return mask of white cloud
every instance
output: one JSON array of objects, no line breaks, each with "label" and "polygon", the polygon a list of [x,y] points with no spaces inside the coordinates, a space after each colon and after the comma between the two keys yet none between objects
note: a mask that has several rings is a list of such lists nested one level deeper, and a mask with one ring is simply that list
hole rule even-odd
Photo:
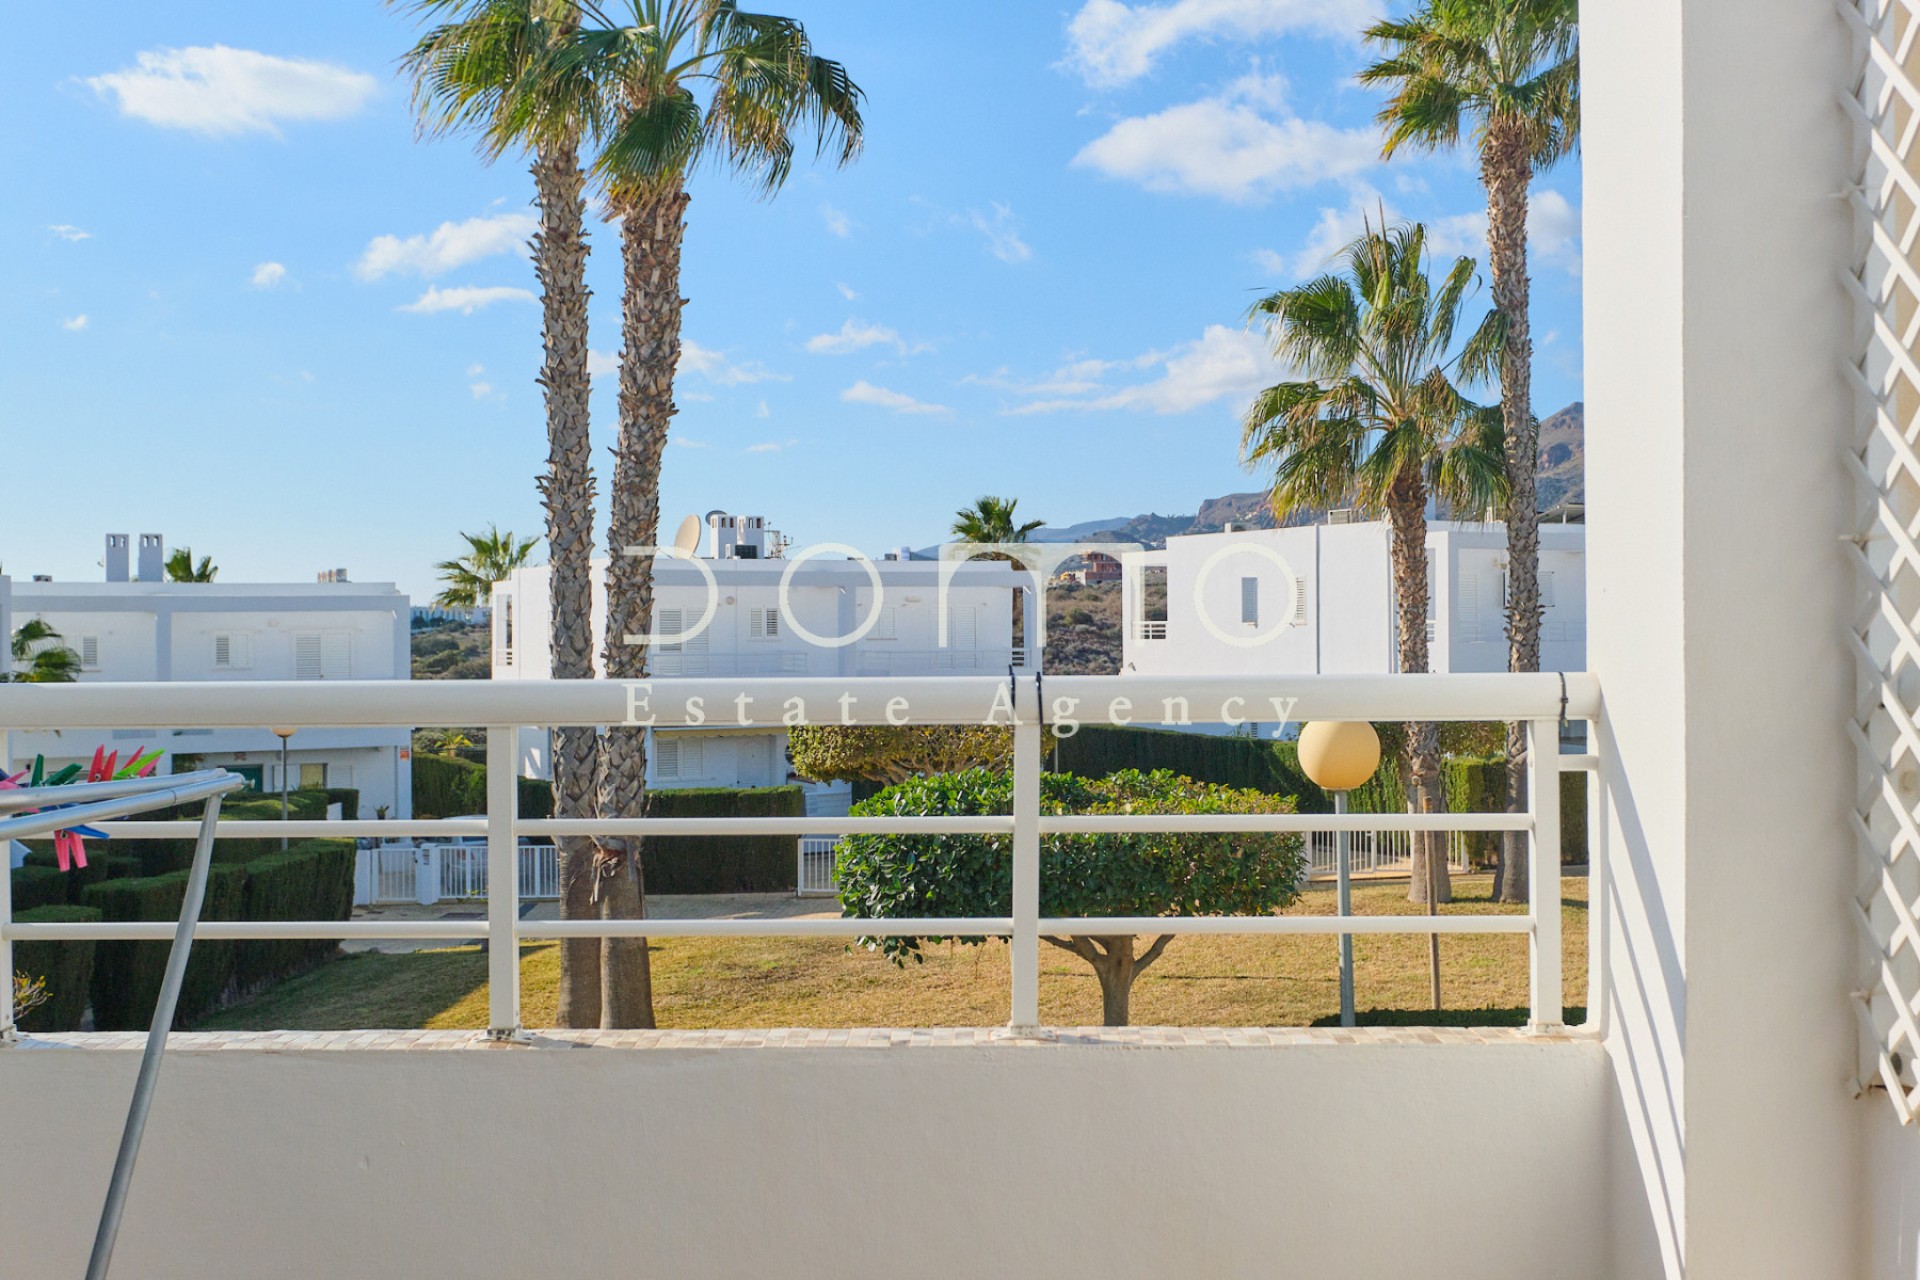
[{"label": "white cloud", "polygon": [[1190,39],[1261,40],[1304,31],[1351,38],[1377,16],[1370,0],[1175,0],[1158,4],[1129,4],[1114,0],[1088,0],[1068,23],[1069,52],[1064,63],[1093,85],[1121,85],[1149,73],[1159,55]]},{"label": "white cloud", "polygon": [[747,447],[745,452],[751,454],[777,453],[794,446],[800,442],[796,439],[790,439],[783,442],[761,442]]},{"label": "white cloud", "polygon": [[61,321],[62,328],[70,332],[77,332],[85,330],[90,322],[87,314],[81,313]]},{"label": "white cloud", "polygon": [[681,374],[695,372],[717,385],[730,386],[775,381],[791,381],[790,377],[770,370],[757,361],[733,362],[721,351],[704,347],[691,340],[683,339],[678,370]]},{"label": "white cloud", "polygon": [[341,119],[356,112],[375,92],[373,76],[316,60],[278,57],[254,51],[217,46],[141,51],[133,68],[89,78],[85,82],[98,93],[115,97],[121,113],[158,125],[217,136],[258,132],[278,137],[280,122]]},{"label": "white cloud", "polygon": [[836,282],[836,286],[837,290],[843,299],[849,301],[857,299],[859,295],[852,287],[843,282]]},{"label": "white cloud", "polygon": [[619,367],[619,357],[617,352],[602,352],[589,349],[587,363],[589,377],[596,378],[604,376],[617,375]]},{"label": "white cloud", "polygon": [[477,377],[485,373],[485,366],[480,363],[474,363],[466,367],[466,376],[470,377]]},{"label": "white cloud", "polygon": [[807,340],[804,347],[809,353],[823,355],[843,355],[876,346],[890,346],[903,356],[927,349],[924,344],[910,348],[895,329],[848,318],[838,332],[817,335]]},{"label": "white cloud", "polygon": [[706,449],[712,447],[706,442],[693,439],[682,436],[675,435],[669,437],[669,443],[683,448],[694,449]]},{"label": "white cloud", "polygon": [[538,217],[525,213],[502,213],[458,222],[444,222],[431,233],[401,238],[389,234],[372,239],[353,270],[360,279],[371,281],[399,271],[430,277],[495,254],[525,252],[527,238],[538,228]]},{"label": "white cloud", "polygon": [[252,286],[259,289],[271,289],[282,283],[286,277],[288,271],[282,263],[269,261],[258,264],[254,269],[250,278]]},{"label": "white cloud", "polygon": [[951,413],[946,406],[920,401],[909,395],[897,392],[861,380],[841,392],[840,399],[845,402],[870,405],[888,409],[898,413],[922,415]]},{"label": "white cloud", "polygon": [[69,224],[54,224],[47,229],[61,239],[71,242],[77,242],[92,238],[92,234],[76,226]]},{"label": "white cloud", "polygon": [[1357,175],[1377,163],[1379,142],[1372,129],[1347,129],[1286,114],[1278,100],[1280,81],[1255,75],[1238,81],[1220,96],[1171,107],[1154,114],[1123,119],[1083,148],[1071,164],[1137,183],[1152,191],[1218,197],[1237,202],[1258,201],[1277,191]]},{"label": "white cloud", "polygon": [[536,301],[535,295],[531,291],[521,288],[501,286],[460,286],[444,289],[430,285],[425,293],[413,303],[398,307],[400,311],[425,314],[456,310],[469,314],[500,301]]},{"label": "white cloud", "polygon": [[763,399],[759,401],[755,414],[757,418],[765,419],[771,417],[771,411],[769,403]]},{"label": "white cloud", "polygon": [[[1172,414],[1185,413],[1222,400],[1231,401],[1236,412],[1259,390],[1282,378],[1284,372],[1259,334],[1222,325],[1208,326],[1201,337],[1166,351],[1156,351],[1119,361],[1079,360],[1034,383],[1011,386],[1021,394],[1038,396],[1007,411],[1014,414],[1125,410]],[[1108,375],[1131,370],[1137,371],[1158,368],[1158,377],[1116,386]]]},{"label": "white cloud", "polygon": [[[1303,278],[1327,270],[1344,247],[1362,234],[1365,226],[1403,221],[1406,217],[1372,187],[1356,184],[1345,207],[1323,207],[1304,245],[1291,258],[1269,249],[1256,250],[1253,260],[1272,274]],[[1533,261],[1555,265],[1577,276],[1580,269],[1580,212],[1561,194],[1551,190],[1534,192],[1529,209],[1529,246]],[[1459,256],[1475,257],[1484,269],[1487,259],[1486,214],[1479,211],[1426,218],[1428,249],[1435,265]]]},{"label": "white cloud", "polygon": [[489,382],[479,381],[470,385],[470,392],[475,400],[483,400],[489,398],[494,393],[494,388]]},{"label": "white cloud", "polygon": [[997,202],[991,202],[991,217],[975,210],[967,214],[971,226],[986,238],[989,251],[1002,262],[1017,263],[1029,260],[1032,256],[1032,250],[1021,238],[1018,232],[1018,222],[1010,206]]},{"label": "white cloud", "polygon": [[828,232],[836,237],[845,238],[851,236],[852,224],[847,213],[830,204],[823,204],[819,209]]}]

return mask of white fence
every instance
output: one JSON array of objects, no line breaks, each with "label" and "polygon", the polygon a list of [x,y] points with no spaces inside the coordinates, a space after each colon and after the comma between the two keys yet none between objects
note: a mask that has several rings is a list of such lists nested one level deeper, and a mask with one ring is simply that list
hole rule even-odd
[{"label": "white fence", "polygon": [[[487,846],[476,843],[420,844],[384,844],[358,851],[355,884],[355,905],[410,903],[428,904],[486,897],[488,880]],[[556,846],[549,844],[521,843],[518,847],[518,893],[523,900],[546,900],[560,897]]]},{"label": "white fence", "polygon": [[[662,679],[643,681],[133,683],[0,686],[0,731],[117,728],[325,727],[489,727],[487,817],[397,822],[225,822],[219,828],[227,837],[484,837],[488,887],[510,882],[513,892],[487,894],[489,1030],[501,1038],[520,1034],[519,941],[528,938],[754,936],[998,936],[1010,939],[1011,1027],[1023,1032],[1037,1029],[1041,937],[1086,934],[1366,934],[1517,933],[1530,939],[1531,1027],[1556,1030],[1563,1022],[1559,775],[1564,769],[1593,769],[1593,757],[1561,757],[1560,726],[1598,713],[1599,687],[1590,674],[1382,676],[1051,676],[1023,674],[908,678]],[[521,727],[618,724],[671,727],[703,724],[716,706],[742,727],[780,727],[796,712],[812,723],[1011,725],[1014,749],[1012,814],[927,817],[525,819],[518,812],[516,748]],[[1532,762],[1525,813],[1355,814],[1060,815],[1041,812],[1040,786],[1044,738],[1089,723],[1128,723],[1143,715],[1227,723],[1267,705],[1285,705],[1295,720],[1525,721]],[[1525,914],[1045,918],[1040,911],[1040,847],[1043,834],[1253,832],[1525,832],[1531,901]],[[818,836],[861,833],[1010,835],[1011,913],[1000,917],[520,920],[523,837],[691,835]],[[206,921],[197,930],[203,940],[322,938],[469,938],[471,921]],[[17,922],[12,919],[10,880],[0,877],[0,972],[11,972],[13,941],[170,939],[175,922]],[[129,838],[173,838],[193,830],[192,822],[118,822],[112,830]],[[0,998],[0,1034],[12,1029],[11,987]]]},{"label": "white fence", "polygon": [[[1409,873],[1412,860],[1411,833],[1403,830],[1352,832],[1349,843],[1351,871],[1355,874]],[[1317,831],[1309,834],[1306,846],[1310,859],[1308,877],[1313,880],[1334,878],[1337,870],[1337,841],[1334,831]],[[1463,873],[1469,869],[1468,840],[1464,832],[1449,832],[1447,840],[1449,869]]]},{"label": "white fence", "polygon": [[827,896],[836,894],[838,889],[834,871],[839,837],[835,836],[801,836],[799,842],[797,883],[799,896]]}]

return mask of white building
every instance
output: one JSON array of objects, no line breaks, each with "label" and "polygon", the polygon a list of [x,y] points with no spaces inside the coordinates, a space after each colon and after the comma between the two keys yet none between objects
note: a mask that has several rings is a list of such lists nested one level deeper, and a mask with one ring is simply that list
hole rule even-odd
[{"label": "white building", "polygon": [[[0,576],[0,633],[9,636],[28,620],[44,620],[81,659],[80,683],[410,679],[410,600],[393,585],[332,582],[285,584],[175,583],[162,581],[159,535],[142,535],[139,581],[128,575],[126,535],[109,535],[106,582],[19,581]],[[163,750],[163,772],[184,756],[240,773],[258,790],[275,794],[281,789],[281,740],[264,725],[257,729],[67,731],[10,735],[8,751],[16,763],[43,754],[50,765],[89,761],[100,745],[124,758],[137,750]],[[371,820],[381,808],[395,818],[411,817],[410,734],[404,729],[315,729],[296,729],[286,746],[288,786],[356,788],[362,816]]]},{"label": "white building", "polygon": [[[848,559],[849,548],[834,545],[821,554],[783,555],[787,548],[761,517],[710,513],[696,561],[656,556],[654,633],[689,637],[656,645],[649,674],[660,676],[912,676],[947,673],[990,674],[1029,664],[1029,655],[1014,643],[1013,596],[1029,589],[1031,579],[1007,563]],[[656,732],[649,755],[649,784],[658,787],[758,787],[802,782],[788,767],[785,732],[708,726]],[[523,568],[495,586],[492,598],[494,679],[550,679],[549,569]],[[851,796],[847,784],[807,784],[808,811],[817,815],[843,814]],[[522,740],[522,770],[527,776],[551,777],[549,735],[526,732]],[[596,670],[599,674],[605,627],[604,560],[595,563],[593,626]]]},{"label": "white building", "polygon": [[[1123,556],[1124,674],[1150,675],[1200,671],[1228,674],[1376,674],[1397,672],[1397,616],[1391,571],[1390,528],[1385,522],[1353,522],[1267,530],[1245,530],[1169,538],[1167,548]],[[1507,666],[1504,613],[1506,540],[1503,526],[1433,521],[1428,531],[1430,668],[1436,672],[1498,672]],[[1586,670],[1585,525],[1541,525],[1542,670]]]}]

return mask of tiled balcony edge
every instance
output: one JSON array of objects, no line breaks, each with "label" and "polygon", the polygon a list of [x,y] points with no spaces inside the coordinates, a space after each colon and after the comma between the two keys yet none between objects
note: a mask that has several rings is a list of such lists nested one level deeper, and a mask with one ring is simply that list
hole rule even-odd
[{"label": "tiled balcony edge", "polygon": [[[1593,1041],[1579,1029],[1540,1035],[1517,1028],[1256,1028],[1076,1027],[1048,1029],[1039,1036],[1015,1038],[1005,1028],[538,1031],[511,1042],[495,1041],[476,1031],[183,1032],[170,1036],[168,1051],[191,1053],[222,1051],[285,1053],[360,1051],[458,1051],[511,1052],[583,1049],[653,1050],[759,1048],[905,1049],[909,1048],[1060,1047],[1119,1049],[1262,1048],[1353,1046],[1427,1047],[1561,1045]],[[0,1058],[8,1053],[62,1050],[137,1051],[145,1045],[145,1032],[22,1035],[0,1049]]]}]

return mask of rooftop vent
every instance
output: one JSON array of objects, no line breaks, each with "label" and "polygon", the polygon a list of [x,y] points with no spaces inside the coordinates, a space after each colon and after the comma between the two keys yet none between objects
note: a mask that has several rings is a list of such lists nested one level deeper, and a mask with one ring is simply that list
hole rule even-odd
[{"label": "rooftop vent", "polygon": [[106,534],[105,547],[105,580],[109,582],[127,582],[130,578],[130,536],[124,533],[114,534]]},{"label": "rooftop vent", "polygon": [[142,582],[161,582],[164,578],[164,563],[165,557],[163,536],[155,532],[139,535],[138,552],[138,570],[137,579]]}]

